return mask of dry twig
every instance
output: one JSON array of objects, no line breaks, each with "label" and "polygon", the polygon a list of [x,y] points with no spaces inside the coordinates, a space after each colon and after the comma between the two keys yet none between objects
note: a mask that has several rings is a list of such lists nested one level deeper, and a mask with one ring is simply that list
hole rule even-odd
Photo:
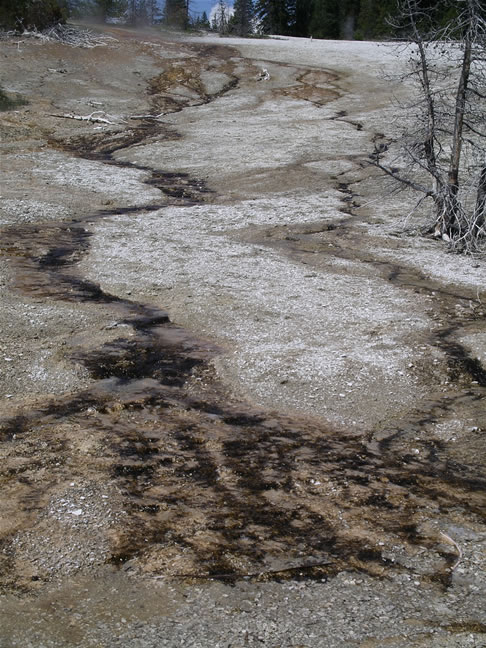
[{"label": "dry twig", "polygon": [[[43,31],[33,30],[24,30],[21,35],[23,39],[34,38],[38,40],[42,43],[46,43],[54,41],[61,42],[73,47],[90,48],[105,46],[118,41],[113,37],[102,34],[96,34],[88,30],[83,30],[67,25],[60,24]],[[0,32],[0,40],[11,38],[19,34],[10,30],[6,32]],[[18,41],[19,48],[22,41]]]},{"label": "dry twig", "polygon": [[100,116],[107,114],[103,111],[95,111],[89,115],[83,116],[72,113],[56,114],[51,114],[52,117],[67,119],[71,119],[79,121],[84,121],[96,123],[101,123],[115,126],[116,122],[110,120],[105,117]]},{"label": "dry twig", "polygon": [[454,571],[461,561],[463,556],[462,550],[456,542],[448,535],[441,531],[438,533],[442,540],[448,544],[452,545],[455,549],[457,553],[457,558],[453,565],[450,568],[451,571]]}]

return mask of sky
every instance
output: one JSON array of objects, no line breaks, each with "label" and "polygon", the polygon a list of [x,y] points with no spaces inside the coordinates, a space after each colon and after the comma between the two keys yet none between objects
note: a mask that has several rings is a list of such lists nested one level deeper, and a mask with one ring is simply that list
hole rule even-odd
[{"label": "sky", "polygon": [[211,9],[214,5],[219,4],[214,0],[190,0],[190,4],[189,6],[191,14],[202,14],[203,11],[206,11],[207,15],[209,16]]},{"label": "sky", "polygon": [[[219,0],[189,0],[189,6],[190,14],[195,17],[201,16],[204,10],[209,18],[211,11],[212,7],[217,7],[219,3]],[[163,7],[165,4],[165,0],[158,0],[159,7]],[[225,0],[225,4],[232,7],[233,3],[232,0]]]}]

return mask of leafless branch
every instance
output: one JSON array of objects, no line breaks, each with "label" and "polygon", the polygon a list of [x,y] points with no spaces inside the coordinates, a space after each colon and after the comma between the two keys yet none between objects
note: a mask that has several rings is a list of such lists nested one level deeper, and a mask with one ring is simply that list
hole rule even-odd
[{"label": "leafless branch", "polygon": [[116,122],[110,120],[105,117],[100,116],[107,114],[103,111],[95,111],[88,116],[77,115],[73,113],[55,114],[51,114],[52,117],[82,121],[97,123],[101,123],[115,126]]},{"label": "leafless branch", "polygon": [[[43,31],[33,30],[24,30],[22,33],[22,38],[34,38],[43,43],[48,43],[54,41],[61,42],[70,46],[91,49],[97,47],[106,46],[118,41],[114,38],[105,34],[96,34],[88,30],[84,30],[70,26],[60,24]],[[16,34],[13,32],[7,32],[7,36]]]},{"label": "leafless branch", "polygon": [[387,175],[391,177],[395,180],[408,187],[414,190],[425,194],[426,197],[433,196],[433,192],[428,189],[424,186],[409,179],[404,177],[397,172],[380,163],[378,159],[370,159],[367,163],[379,169]]},{"label": "leafless branch", "polygon": [[[405,168],[397,169],[383,162],[383,151],[377,147],[370,157],[370,163],[400,184],[433,199],[435,207],[435,234],[449,242],[452,249],[473,252],[486,235],[485,228],[486,206],[486,133],[483,126],[486,121],[486,25],[483,0],[454,0],[455,16],[444,26],[438,29],[434,23],[432,7],[425,8],[420,0],[399,0],[400,15],[392,24],[402,30],[409,42],[400,44],[401,57],[406,56],[410,70],[402,78],[415,84],[416,94],[406,107],[409,127],[403,130],[401,140],[402,159],[409,160]],[[434,187],[429,189],[425,180],[428,176]],[[482,172],[477,174],[478,164]]]}]

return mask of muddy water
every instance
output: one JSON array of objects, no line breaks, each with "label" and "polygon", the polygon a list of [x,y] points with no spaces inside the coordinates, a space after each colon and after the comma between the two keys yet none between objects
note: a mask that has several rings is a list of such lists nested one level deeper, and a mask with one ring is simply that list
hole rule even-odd
[{"label": "muddy water", "polygon": [[[111,214],[108,210],[71,223],[17,226],[7,230],[1,245],[15,267],[16,289],[41,299],[99,304],[114,322],[112,339],[95,349],[78,339],[73,345],[72,360],[84,364],[95,382],[90,389],[58,399],[49,399],[0,422],[0,441],[8,457],[0,468],[0,478],[17,520],[2,538],[2,579],[5,585],[28,591],[61,572],[110,564],[139,573],[200,580],[209,578],[222,580],[321,579],[349,568],[384,578],[393,569],[448,586],[461,552],[443,529],[444,521],[478,529],[485,523],[485,476],[480,425],[452,455],[447,445],[415,434],[454,408],[467,407],[480,421],[486,383],[484,372],[454,339],[455,321],[437,330],[436,341],[451,359],[451,378],[468,383],[462,395],[430,401],[428,411],[418,411],[366,439],[309,418],[295,418],[259,410],[230,398],[213,373],[210,362],[219,349],[172,324],[166,311],[109,294],[77,274],[76,265],[90,247],[89,221]],[[51,512],[58,523],[70,487],[73,517],[88,515],[97,532],[71,524],[67,545],[79,562],[67,561],[61,549],[48,563],[39,558],[36,548],[47,536]],[[189,204],[209,198],[204,184],[187,176],[154,172],[148,182],[161,189],[162,202],[137,207],[136,214],[168,204]],[[98,138],[67,143],[82,156],[114,164],[112,153],[147,137],[162,136],[150,121],[113,142]],[[322,244],[319,234],[300,232],[299,245],[276,242],[287,253],[300,256]],[[332,235],[336,254],[359,256],[358,246],[338,244],[353,237],[338,229],[325,231],[326,247]],[[393,268],[381,266],[404,289],[439,290]],[[447,318],[451,304],[442,293],[443,318]],[[54,544],[67,540],[61,533]]]}]

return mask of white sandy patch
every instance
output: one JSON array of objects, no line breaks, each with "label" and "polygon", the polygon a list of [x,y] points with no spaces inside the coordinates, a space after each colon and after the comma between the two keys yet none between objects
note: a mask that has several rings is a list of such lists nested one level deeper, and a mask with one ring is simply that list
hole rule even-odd
[{"label": "white sandy patch", "polygon": [[[185,134],[183,140],[152,143],[117,155],[118,159],[131,161],[143,165],[150,163],[161,169],[174,168],[203,177],[210,177],[212,182],[222,187],[226,176],[236,181],[239,177],[244,184],[244,174],[278,169],[297,164],[310,164],[324,165],[329,173],[337,168],[327,160],[339,157],[345,150],[347,156],[363,154],[369,149],[369,135],[354,128],[346,123],[333,121],[306,103],[286,100],[286,109],[282,112],[282,100],[275,104],[277,115],[272,114],[272,107],[266,103],[264,108],[256,108],[239,115],[232,114],[231,107],[222,102],[217,118],[209,116],[206,122],[190,123],[184,126],[177,124],[177,129]],[[278,123],[278,128],[268,126],[272,123]]]},{"label": "white sandy patch", "polygon": [[[428,329],[429,321],[417,308],[417,300],[379,279],[348,276],[340,271],[316,272],[301,264],[293,263],[276,252],[256,245],[240,243],[223,234],[223,229],[266,223],[304,222],[315,211],[301,199],[299,212],[289,209],[290,196],[250,202],[232,206],[199,206],[192,208],[169,208],[136,218],[126,216],[112,217],[99,223],[88,263],[83,268],[90,279],[100,282],[104,289],[123,295],[128,291],[138,294],[138,286],[151,286],[151,290],[169,310],[173,320],[201,334],[216,337],[228,350],[217,362],[220,370],[247,395],[267,406],[316,412],[341,423],[363,423],[359,405],[375,396],[373,378],[390,385],[389,393],[376,404],[375,416],[380,419],[386,412],[388,398],[411,402],[417,397],[419,387],[411,376],[409,366],[416,351],[406,343],[408,335]],[[314,195],[313,200],[322,205],[322,196]]]},{"label": "white sandy patch", "polygon": [[[457,289],[461,287],[472,289],[475,293],[475,300],[479,304],[486,302],[486,266],[483,260],[479,260],[471,256],[456,254],[448,251],[447,244],[441,241],[426,238],[418,235],[414,236],[404,233],[401,238],[406,240],[406,245],[396,249],[378,248],[378,254],[381,259],[398,263],[400,266],[413,268],[422,272],[429,278],[439,281],[445,286],[453,284]],[[373,225],[365,229],[376,237],[383,240],[389,235],[389,223],[386,227]]]},{"label": "white sandy patch", "polygon": [[470,332],[460,337],[460,342],[470,350],[472,357],[478,360],[486,369],[486,332],[482,331],[475,332]]},{"label": "white sandy patch", "polygon": [[107,165],[97,161],[83,160],[58,152],[49,151],[32,153],[27,156],[33,165],[32,174],[41,177],[44,182],[68,188],[73,187],[114,199],[121,200],[129,205],[142,204],[152,200],[160,200],[160,192],[156,189],[143,184],[143,180],[150,177],[149,173],[141,170],[121,168]]},{"label": "white sandy patch", "polygon": [[46,203],[41,200],[29,199],[5,199],[0,202],[0,225],[6,225],[24,223],[65,219],[72,215],[68,209],[59,205]]}]

